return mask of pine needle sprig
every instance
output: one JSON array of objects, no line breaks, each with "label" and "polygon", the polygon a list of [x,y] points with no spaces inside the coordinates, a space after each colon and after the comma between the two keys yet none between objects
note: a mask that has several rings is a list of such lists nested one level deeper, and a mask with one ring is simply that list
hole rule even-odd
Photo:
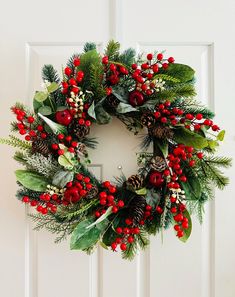
[{"label": "pine needle sprig", "polygon": [[86,42],[83,49],[85,51],[83,52],[88,52],[88,51],[96,49],[96,44],[92,42]]},{"label": "pine needle sprig", "polygon": [[56,82],[58,85],[60,82],[60,78],[58,73],[53,66],[54,65],[49,64],[45,65],[44,65],[42,69],[42,79],[45,81],[51,82],[49,83]]},{"label": "pine needle sprig", "polygon": [[105,51],[105,55],[109,57],[109,60],[118,60],[119,56],[120,44],[119,42],[115,42],[114,40],[110,40],[107,46]]},{"label": "pine needle sprig", "polygon": [[32,147],[30,143],[26,141],[24,141],[20,139],[15,136],[11,135],[9,135],[9,139],[0,138],[0,144],[6,144],[10,146],[18,148],[24,150],[31,150]]},{"label": "pine needle sprig", "polygon": [[118,61],[123,64],[129,67],[135,62],[136,51],[132,48],[130,48],[124,51],[124,52],[120,54]]},{"label": "pine needle sprig", "polygon": [[212,164],[216,166],[221,167],[228,168],[232,166],[232,159],[227,157],[221,156],[223,157],[219,156],[207,156],[205,157],[204,158],[204,162]]}]

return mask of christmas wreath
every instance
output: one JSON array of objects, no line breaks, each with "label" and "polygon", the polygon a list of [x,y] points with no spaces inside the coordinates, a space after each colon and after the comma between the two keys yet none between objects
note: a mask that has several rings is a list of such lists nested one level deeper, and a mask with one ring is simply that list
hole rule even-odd
[{"label": "christmas wreath", "polygon": [[[173,56],[166,59],[162,52],[151,53],[137,56],[132,48],[120,52],[120,44],[110,40],[102,57],[97,51],[94,43],[86,43],[83,53],[72,55],[63,71],[62,82],[52,65],[45,65],[41,71],[45,90],[36,92],[33,101],[33,112],[18,102],[11,108],[17,120],[11,123],[12,131],[16,131],[23,136],[24,140],[13,135],[1,142],[18,148],[14,156],[15,160],[26,167],[22,170],[16,170],[16,177],[19,187],[16,198],[36,209],[28,215],[35,221],[37,230],[45,228],[57,235],[56,243],[71,235],[70,247],[90,253],[99,243],[102,247],[116,251],[119,247],[125,259],[132,259],[139,248],[144,248],[149,244],[148,236],[171,226],[179,239],[184,242],[190,237],[192,226],[191,215],[194,211],[202,222],[203,204],[213,197],[213,186],[223,189],[228,182],[220,168],[230,166],[231,160],[225,157],[220,157],[213,155],[226,134],[211,120],[214,116],[212,111],[195,101],[194,70],[189,66],[175,63]],[[141,153],[137,154],[138,172],[126,178],[122,173],[114,182],[98,180],[89,169],[89,150],[96,148],[97,140],[88,136],[93,123],[101,125],[109,123],[113,117],[117,117],[134,135],[144,131]]]}]

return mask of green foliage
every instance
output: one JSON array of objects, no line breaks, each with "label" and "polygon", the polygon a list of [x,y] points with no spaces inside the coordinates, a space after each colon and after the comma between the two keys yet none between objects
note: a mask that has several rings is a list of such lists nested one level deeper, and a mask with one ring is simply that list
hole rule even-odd
[{"label": "green foliage", "polygon": [[52,184],[58,187],[59,188],[64,188],[68,182],[73,181],[74,175],[74,173],[70,171],[60,170],[55,173],[52,180]]},{"label": "green foliage", "polygon": [[181,82],[180,79],[174,77],[163,73],[159,73],[155,75],[154,78],[159,79],[161,78],[162,79],[165,81],[168,81],[174,83],[179,83]]},{"label": "green foliage", "polygon": [[132,48],[130,48],[126,50],[122,53],[120,55],[118,59],[119,62],[125,65],[130,67],[135,61],[136,51]]},{"label": "green foliage", "polygon": [[42,192],[46,190],[49,182],[48,181],[45,177],[42,176],[37,173],[26,170],[16,170],[15,173],[17,181],[24,186],[24,187],[37,192]]},{"label": "green foliage", "polygon": [[17,191],[16,196],[18,200],[23,200],[21,199],[25,196],[27,196],[34,200],[40,201],[40,196],[42,192],[36,192],[32,190],[28,189],[24,187],[20,184],[19,184],[21,188]]},{"label": "green foliage", "polygon": [[96,44],[92,42],[86,42],[84,46],[84,52],[87,52],[92,50],[96,50]]},{"label": "green foliage", "polygon": [[62,133],[63,134],[67,134],[67,130],[65,126],[59,124],[53,121],[39,113],[40,114],[38,114],[40,118],[44,121],[53,133],[56,134]]},{"label": "green foliage", "polygon": [[67,62],[66,66],[72,69],[73,72],[75,69],[74,63],[74,59],[80,56],[78,53],[74,53],[69,59]]},{"label": "green foliage", "polygon": [[165,70],[160,70],[162,71],[168,75],[178,79],[182,82],[188,82],[193,80],[195,72],[190,66],[182,64],[173,63],[168,65],[170,66]]},{"label": "green foliage", "polygon": [[86,138],[82,139],[82,144],[83,142],[86,146],[87,147],[93,149],[95,149],[97,147],[98,143],[96,139],[97,138],[91,137],[84,137]]},{"label": "green foliage", "polygon": [[174,139],[177,143],[181,143],[186,145],[188,146],[192,146],[197,149],[201,149],[205,148],[208,144],[207,139],[200,135],[191,131],[190,130],[183,127],[179,127],[174,130]]},{"label": "green foliage", "polygon": [[114,61],[118,59],[119,56],[120,44],[119,42],[115,42],[114,40],[110,40],[107,46],[105,51],[105,55],[109,57],[109,61],[110,60]]},{"label": "green foliage", "polygon": [[58,161],[58,163],[66,169],[71,170],[73,169],[76,164],[77,166],[77,159],[76,161],[73,154],[69,152],[65,152],[64,154],[59,156]]},{"label": "green foliage", "polygon": [[192,231],[192,220],[190,215],[188,211],[189,210],[185,210],[183,214],[184,214],[184,218],[185,216],[188,220],[188,228],[184,230],[184,236],[179,238],[179,240],[183,241],[181,242],[186,242],[190,236]]},{"label": "green foliage", "polygon": [[0,138],[0,144],[6,144],[10,146],[18,148],[22,150],[26,150],[26,151],[31,149],[31,144],[29,142],[25,141],[22,140],[12,135],[9,135],[9,139],[6,139]]},{"label": "green foliage", "polygon": [[101,63],[97,63],[92,65],[91,64],[90,73],[90,90],[93,92],[94,96],[96,102],[100,101],[102,98],[106,96],[106,92],[104,86],[102,85],[103,73],[104,71],[103,66]]},{"label": "green foliage", "polygon": [[47,64],[49,65],[44,65],[42,69],[42,79],[45,81],[47,81],[51,83],[55,82],[55,83],[59,84],[60,82],[60,78],[58,74],[58,73],[53,66],[54,65]]}]

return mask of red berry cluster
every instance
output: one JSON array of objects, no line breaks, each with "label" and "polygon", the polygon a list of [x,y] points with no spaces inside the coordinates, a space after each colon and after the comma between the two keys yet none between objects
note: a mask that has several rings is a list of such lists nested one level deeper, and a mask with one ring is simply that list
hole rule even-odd
[{"label": "red berry cluster", "polygon": [[36,138],[40,138],[44,139],[47,137],[47,133],[44,130],[44,126],[40,125],[35,125],[35,118],[27,113],[27,112],[21,109],[14,106],[11,109],[16,116],[17,122],[17,126],[18,130],[21,135],[25,135],[25,140],[29,141]]},{"label": "red berry cluster", "polygon": [[119,209],[124,207],[124,201],[122,200],[117,200],[117,196],[116,198],[114,195],[117,191],[116,187],[109,182],[110,181],[106,181],[102,183],[104,189],[99,194],[99,199],[100,205],[99,209],[95,212],[95,216],[98,218],[99,217],[106,212],[106,209],[111,206],[112,206],[112,211],[113,213],[117,213],[119,210]]},{"label": "red berry cluster", "polygon": [[153,92],[155,87],[154,76],[159,70],[159,67],[163,67],[162,68],[167,70],[169,63],[174,63],[174,59],[175,58],[171,57],[166,60],[166,58],[165,60],[162,53],[159,53],[155,58],[153,54],[149,53],[147,56],[147,61],[141,65],[139,69],[137,64],[132,64],[132,77],[136,82],[136,89],[143,92],[147,95],[151,95]]},{"label": "red berry cluster", "polygon": [[213,131],[218,131],[221,129],[216,125],[214,124],[212,120],[208,119],[204,119],[202,114],[200,113],[197,114],[185,113],[184,110],[176,107],[171,107],[171,102],[167,100],[165,102],[155,106],[155,110],[154,115],[156,120],[164,124],[168,124],[174,126],[178,124],[184,124],[185,128],[192,130],[197,131],[201,129],[201,126],[204,126],[211,127]]},{"label": "red berry cluster", "polygon": [[111,245],[112,250],[115,251],[116,251],[117,248],[119,244],[120,245],[120,249],[124,252],[127,248],[128,244],[132,244],[135,240],[135,235],[139,234],[140,232],[140,231],[139,227],[130,227],[128,226],[132,224],[132,220],[128,218],[128,219],[125,220],[126,226],[127,227],[117,227],[115,230],[117,234],[117,236],[115,240]]},{"label": "red berry cluster", "polygon": [[59,144],[62,144],[68,147],[68,151],[71,153],[75,153],[78,145],[78,142],[74,140],[72,140],[72,136],[68,135],[69,136],[65,136],[65,135],[61,133],[57,135],[57,138],[59,143],[52,143],[51,147],[53,151],[59,155],[63,155],[65,153],[64,149],[60,148]]},{"label": "red berry cluster", "polygon": [[[124,76],[128,74],[128,71],[123,65],[109,61],[109,60],[108,56],[104,56],[102,59],[102,62],[105,68],[104,70],[106,75],[107,82],[111,85],[116,85],[120,81],[120,77]],[[107,92],[108,96],[110,94],[112,90],[111,88],[107,88]]]},{"label": "red berry cluster", "polygon": [[22,201],[23,202],[27,204],[29,203],[31,207],[36,207],[36,210],[40,213],[44,215],[46,215],[48,212],[49,211],[53,213],[55,213],[57,210],[57,204],[59,204],[56,200],[60,197],[56,194],[51,195],[47,193],[44,193],[40,195],[39,200],[34,199],[29,197],[30,196],[23,196]]},{"label": "red berry cluster", "polygon": [[186,210],[186,206],[182,203],[181,202],[177,203],[177,199],[174,197],[172,197],[170,198],[171,202],[171,208],[170,210],[173,215],[174,220],[176,223],[174,226],[174,228],[177,233],[177,235],[179,238],[184,236],[184,230],[188,229],[189,228],[188,219],[184,214],[185,210]]},{"label": "red berry cluster", "polygon": [[80,60],[79,57],[75,57],[73,62],[74,66],[74,67],[72,70],[70,67],[66,67],[64,70],[64,74],[67,76],[67,80],[62,82],[62,88],[63,86],[62,93],[65,94],[70,94],[70,92],[73,92],[74,94],[78,94],[80,90],[80,89],[78,86],[79,83],[81,83],[84,77],[84,75],[83,71],[79,71],[78,68],[80,64]]}]

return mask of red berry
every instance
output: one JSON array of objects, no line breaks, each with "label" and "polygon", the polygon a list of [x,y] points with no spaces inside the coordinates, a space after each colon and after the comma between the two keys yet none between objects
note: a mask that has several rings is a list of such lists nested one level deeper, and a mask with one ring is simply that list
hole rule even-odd
[{"label": "red berry", "polygon": [[80,64],[80,60],[77,56],[76,59],[75,57],[73,63],[75,67],[79,66]]},{"label": "red berry", "polygon": [[44,129],[42,125],[38,125],[37,128],[38,131],[42,132]]},{"label": "red berry", "polygon": [[180,230],[180,226],[178,225],[174,225],[174,227],[175,231],[179,231]]},{"label": "red berry", "polygon": [[81,120],[80,118],[78,122],[79,124],[80,125],[84,125],[85,123],[85,121],[82,117]]},{"label": "red berry", "polygon": [[161,120],[162,123],[167,123],[167,118],[166,117],[162,117]]},{"label": "red berry", "polygon": [[72,69],[68,67],[67,67],[64,69],[64,73],[68,76],[70,76],[72,73]]},{"label": "red berry", "polygon": [[123,229],[123,233],[125,234],[129,234],[130,233],[130,229],[126,227],[124,228]]},{"label": "red berry", "polygon": [[188,226],[188,222],[183,222],[182,224],[182,228],[187,229],[188,229],[189,225]]},{"label": "red berry", "polygon": [[117,233],[120,234],[123,232],[122,228],[121,227],[117,227],[116,230]]},{"label": "red berry", "polygon": [[134,222],[130,219],[128,217],[125,221],[125,223],[128,225],[130,225]]},{"label": "red berry", "polygon": [[191,167],[195,166],[195,162],[196,164],[195,160],[190,160],[189,163],[190,168]]},{"label": "red berry", "polygon": [[174,63],[175,59],[173,57],[169,57],[168,60],[169,63]]},{"label": "red berry", "polygon": [[115,213],[119,212],[118,211],[118,207],[117,206],[113,206],[112,208],[112,212]]},{"label": "red berry", "polygon": [[147,58],[148,60],[152,60],[153,59],[153,55],[154,54],[151,53],[147,54]]},{"label": "red berry", "polygon": [[167,69],[169,65],[167,64],[169,63],[163,63],[162,66],[163,69]]},{"label": "red berry", "polygon": [[111,245],[112,250],[115,251],[117,247],[117,243],[113,242]]},{"label": "red berry", "polygon": [[101,199],[106,199],[107,197],[107,193],[105,192],[101,192],[100,191],[99,196]]},{"label": "red berry", "polygon": [[133,236],[129,236],[127,240],[129,244],[130,243],[133,243],[134,241],[134,237]]},{"label": "red berry", "polygon": [[26,130],[22,129],[18,132],[22,135],[25,135],[26,134]]},{"label": "red berry", "polygon": [[101,200],[100,198],[100,204],[102,205],[106,205],[106,201],[107,203],[106,199],[102,198]]},{"label": "red berry", "polygon": [[184,236],[184,232],[181,230],[180,229],[177,233],[177,237],[179,237],[180,238]]},{"label": "red berry", "polygon": [[75,151],[76,150],[72,147],[69,147],[68,150],[70,153],[74,153]]},{"label": "red berry", "polygon": [[43,208],[41,205],[38,205],[36,209],[38,212],[41,212]]},{"label": "red berry", "polygon": [[202,114],[197,114],[196,117],[197,120],[202,120],[203,116]]},{"label": "red berry", "polygon": [[80,181],[83,180],[83,175],[81,174],[77,174],[76,177],[76,179]]},{"label": "red berry", "polygon": [[183,220],[183,215],[181,214],[176,214],[178,215],[174,216],[174,220],[177,222],[179,222]]},{"label": "red berry", "polygon": [[151,211],[152,210],[152,206],[150,205],[146,205],[146,208],[144,208],[148,211]]},{"label": "red berry", "polygon": [[109,96],[112,92],[112,88],[111,87],[107,87],[109,88],[106,88],[106,94]]},{"label": "red berry", "polygon": [[217,125],[213,125],[212,128],[213,131],[218,131],[220,129]]},{"label": "red berry", "polygon": [[57,155],[63,155],[64,154],[64,150],[63,149],[59,149],[57,153],[59,154]]},{"label": "red berry", "polygon": [[82,71],[78,71],[77,74],[78,79],[79,78],[83,78],[84,76],[84,72]]},{"label": "red berry", "polygon": [[28,123],[33,123],[34,121],[34,117],[30,116],[27,118]]},{"label": "red berry", "polygon": [[131,66],[133,70],[136,70],[137,68],[137,64],[132,64],[132,66]]},{"label": "red berry", "polygon": [[34,207],[38,205],[38,201],[34,200],[33,199],[30,203],[31,206]]},{"label": "red berry", "polygon": [[51,146],[53,150],[57,150],[59,148],[58,144],[54,143],[51,145]]},{"label": "red berry", "polygon": [[83,189],[79,192],[79,193],[81,197],[84,197],[87,193],[87,191]]},{"label": "red berry", "polygon": [[101,215],[99,211],[96,211],[95,214],[95,215],[98,219]]},{"label": "red berry", "polygon": [[120,206],[120,208],[124,207],[125,203],[124,205],[124,201],[120,200],[119,200],[117,204],[119,208]]},{"label": "red berry", "polygon": [[30,141],[31,139],[30,135],[26,135],[25,138],[26,141]]},{"label": "red berry", "polygon": [[27,203],[29,203],[30,199],[28,196],[25,196],[22,198],[22,202]]},{"label": "red berry", "polygon": [[103,185],[105,188],[109,188],[111,184],[110,183],[109,181],[105,181],[104,183],[103,181]]},{"label": "red berry", "polygon": [[203,153],[202,152],[198,152],[200,153],[197,153],[197,157],[200,159],[204,158],[203,157]]},{"label": "red berry", "polygon": [[51,196],[52,200],[57,200],[58,199],[58,195],[56,194],[54,194]]},{"label": "red berry", "polygon": [[108,188],[110,193],[113,194],[116,192],[116,187],[115,186],[111,186]]},{"label": "red berry", "polygon": [[187,181],[187,177],[185,176],[181,176],[180,179],[182,182],[186,182]]},{"label": "red berry", "polygon": [[135,234],[139,234],[140,233],[140,229],[137,227],[136,227],[132,229],[132,233]]},{"label": "red berry", "polygon": [[48,213],[48,209],[45,207],[43,207],[41,211],[42,214],[45,215]]},{"label": "red berry", "polygon": [[177,200],[177,198],[173,197],[170,198],[171,203],[175,203]]},{"label": "red berry", "polygon": [[177,212],[177,208],[176,207],[172,207],[170,211],[172,212],[170,213],[176,213]]},{"label": "red berry", "polygon": [[163,58],[163,54],[161,53],[160,52],[157,56],[158,61],[159,60],[162,60]]},{"label": "red berry", "polygon": [[159,68],[157,64],[153,65],[152,69],[154,73],[157,73],[159,70]]},{"label": "red berry", "polygon": [[90,120],[86,120],[85,123],[85,125],[89,127],[90,125],[91,127],[91,121]]},{"label": "red berry", "polygon": [[156,210],[160,215],[163,211],[163,210],[160,206],[158,206],[157,205]]},{"label": "red berry", "polygon": [[116,72],[116,65],[114,64],[110,64],[109,69],[110,67],[110,70],[114,72],[115,70]]},{"label": "red berry", "polygon": [[52,205],[50,209],[52,211],[50,212],[56,213],[57,211],[57,206],[56,205]]},{"label": "red berry", "polygon": [[161,113],[157,111],[155,113],[154,111],[154,116],[157,120],[161,115]]},{"label": "red berry", "polygon": [[158,188],[162,187],[163,183],[164,183],[164,179],[162,178],[162,174],[160,172],[156,171],[155,171],[151,173],[149,177],[149,183],[153,186]]},{"label": "red berry", "polygon": [[124,243],[123,242],[120,246],[120,249],[123,251],[125,251],[127,248],[126,244]]},{"label": "red berry", "polygon": [[107,63],[108,65],[109,58],[108,60],[108,56],[104,56],[102,59],[102,63],[106,65]]}]

